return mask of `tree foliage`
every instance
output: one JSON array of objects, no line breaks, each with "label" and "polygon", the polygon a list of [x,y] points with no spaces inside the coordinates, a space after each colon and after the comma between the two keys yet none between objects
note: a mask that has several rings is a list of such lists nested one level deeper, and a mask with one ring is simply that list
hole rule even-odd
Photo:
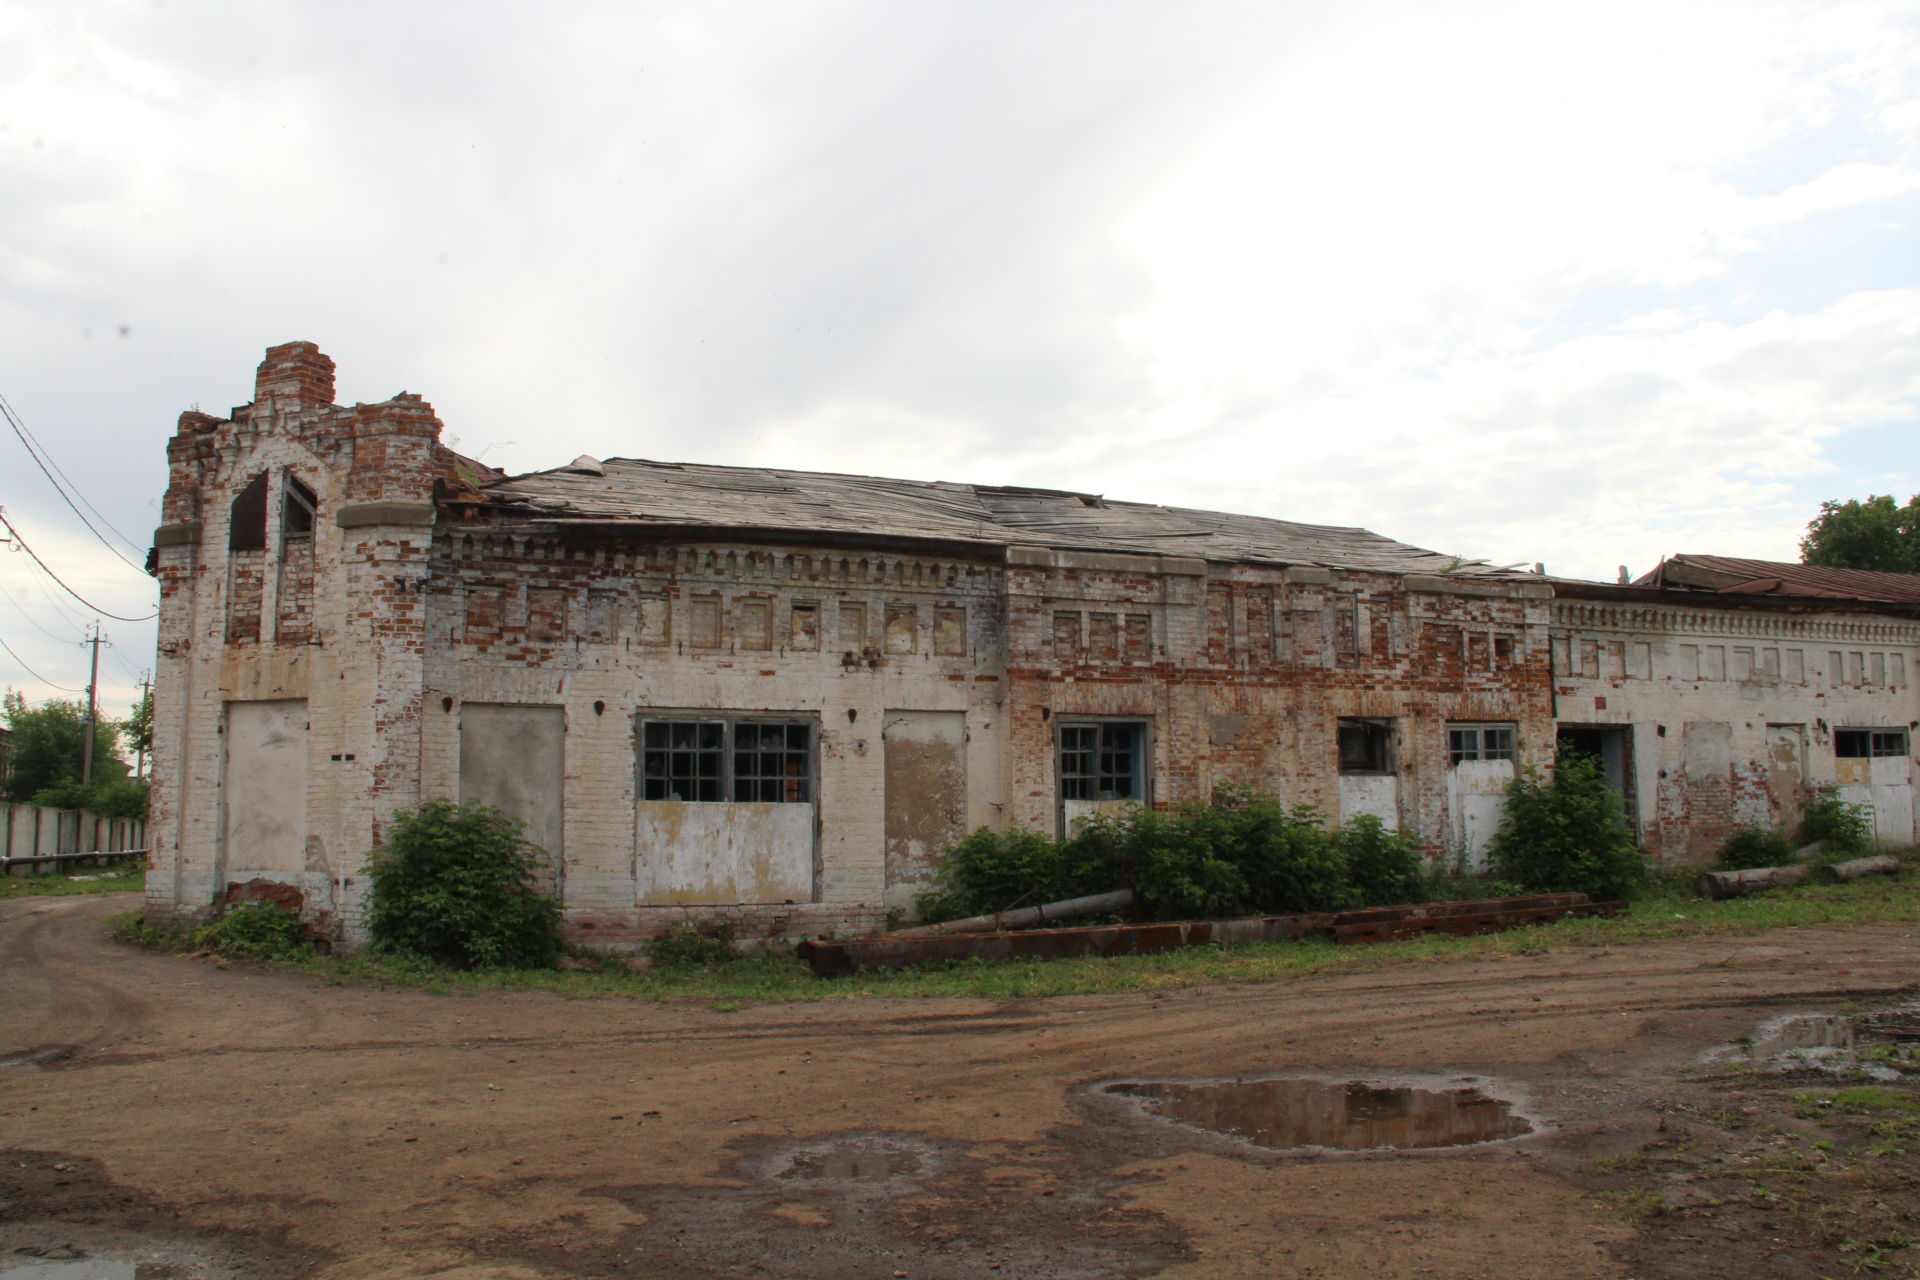
[{"label": "tree foliage", "polygon": [[415,811],[396,814],[388,845],[372,855],[367,868],[372,890],[367,924],[377,947],[417,955],[460,968],[489,967],[528,968],[551,967],[561,952],[559,902],[533,889],[533,875],[546,856],[523,840],[522,825],[494,808],[435,800]]},{"label": "tree foliage", "polygon": [[117,724],[101,716],[94,725],[94,788],[80,788],[85,709],[82,703],[55,699],[31,707],[18,691],[9,691],[0,705],[0,712],[10,732],[11,768],[5,783],[5,798],[15,802],[91,808],[95,793],[124,780],[128,769],[117,753]]},{"label": "tree foliage", "polygon": [[1891,495],[1871,495],[1865,500],[1825,501],[1801,543],[1802,560],[1805,564],[1850,569],[1920,573],[1920,495],[1911,496],[1905,505],[1897,505]]}]

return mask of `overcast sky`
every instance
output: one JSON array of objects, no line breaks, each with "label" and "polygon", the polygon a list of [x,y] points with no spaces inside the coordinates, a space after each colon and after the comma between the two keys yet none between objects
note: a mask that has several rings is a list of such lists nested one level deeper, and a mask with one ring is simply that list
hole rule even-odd
[{"label": "overcast sky", "polygon": [[[1606,579],[1679,551],[1788,559],[1821,498],[1920,490],[1920,4],[1653,4],[904,0],[515,4],[0,0],[0,391],[81,491],[142,549],[156,521],[175,415],[242,404],[265,346],[307,338],[337,359],[342,402],[423,393],[460,449],[517,472],[594,454],[1036,485],[1370,529],[1454,554]],[[8,432],[0,431],[0,505],[41,557],[98,607],[132,617],[152,610],[152,586],[91,538]],[[0,555],[0,638],[52,686],[0,649],[0,682],[38,699],[85,683],[85,608],[14,553]],[[101,687],[117,712],[152,659],[153,625],[107,620]]]}]

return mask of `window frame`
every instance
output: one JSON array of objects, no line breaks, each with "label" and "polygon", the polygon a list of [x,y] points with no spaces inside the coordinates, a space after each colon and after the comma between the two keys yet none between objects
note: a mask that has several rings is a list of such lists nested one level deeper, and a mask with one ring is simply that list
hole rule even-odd
[{"label": "window frame", "polygon": [[[1054,721],[1054,769],[1057,798],[1062,803],[1151,803],[1151,719],[1136,717],[1068,717]],[[1123,750],[1131,761],[1126,776],[1128,794],[1108,794],[1115,789],[1101,784],[1121,776],[1108,763]],[[1093,734],[1088,745],[1069,745],[1069,735]],[[1090,760],[1088,768],[1069,770],[1069,756]],[[1123,746],[1117,741],[1122,734],[1129,739]]]},{"label": "window frame", "polygon": [[[1495,762],[1515,762],[1518,757],[1518,739],[1517,722],[1448,722],[1446,727],[1449,768],[1464,763]],[[1488,746],[1488,735],[1505,735],[1504,746]],[[1471,734],[1471,745],[1461,745]]]},{"label": "window frame", "polygon": [[[636,799],[641,803],[691,803],[714,804],[764,803],[813,805],[817,803],[819,783],[817,722],[809,717],[687,713],[674,715],[648,714],[636,716]],[[660,794],[678,782],[691,783],[692,795]],[[783,730],[778,743],[766,741],[768,730]],[[675,757],[687,758],[691,768],[675,769]],[[681,736],[691,740],[684,746],[677,740]],[[673,732],[687,726],[683,735]]]},{"label": "window frame", "polygon": [[[1833,733],[1835,759],[1871,759],[1907,757],[1909,753],[1909,736],[1906,728],[1836,728]],[[1850,751],[1842,748],[1850,746],[1864,747],[1864,750]],[[1864,738],[1863,742],[1849,743],[1842,740]]]},{"label": "window frame", "polygon": [[[1342,776],[1394,776],[1397,772],[1397,721],[1392,717],[1337,717],[1336,728],[1336,761],[1338,774]],[[1377,765],[1348,764],[1347,736],[1355,732],[1363,733],[1365,742],[1379,744]],[[1371,759],[1376,753],[1369,751]]]}]

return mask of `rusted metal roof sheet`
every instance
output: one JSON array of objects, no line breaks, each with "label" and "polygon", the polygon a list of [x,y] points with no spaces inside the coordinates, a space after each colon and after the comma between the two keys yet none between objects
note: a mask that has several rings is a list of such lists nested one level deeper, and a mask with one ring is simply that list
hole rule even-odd
[{"label": "rusted metal roof sheet", "polygon": [[1677,555],[1662,561],[1657,567],[1634,582],[1638,586],[1689,589],[1750,596],[1769,595],[1920,604],[1920,575],[1847,569],[1707,555]]},{"label": "rusted metal roof sheet", "polygon": [[1061,549],[1193,557],[1213,560],[1504,579],[1531,578],[1390,540],[1364,529],[1317,526],[1259,517],[1122,502],[1077,492],[613,458],[504,479],[483,486],[495,511],[544,522],[708,527],[975,543],[985,548],[1024,545]]}]

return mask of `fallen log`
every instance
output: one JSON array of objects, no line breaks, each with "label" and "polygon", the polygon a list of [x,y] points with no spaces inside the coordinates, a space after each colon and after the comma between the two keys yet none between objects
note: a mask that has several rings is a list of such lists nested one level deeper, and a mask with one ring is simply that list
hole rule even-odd
[{"label": "fallen log", "polygon": [[1718,900],[1731,899],[1770,889],[1799,883],[1807,877],[1809,869],[1805,864],[1718,872],[1704,872],[1697,877],[1695,883],[1695,896]]},{"label": "fallen log", "polygon": [[997,913],[984,915],[894,931],[889,937],[912,938],[1015,930],[1042,926],[1051,922],[1125,911],[1133,906],[1135,899],[1134,891],[1125,889]]},{"label": "fallen log", "polygon": [[1838,883],[1876,874],[1897,874],[1901,867],[1899,860],[1891,855],[1881,854],[1823,866],[1817,869],[1816,875],[1824,883]]}]

